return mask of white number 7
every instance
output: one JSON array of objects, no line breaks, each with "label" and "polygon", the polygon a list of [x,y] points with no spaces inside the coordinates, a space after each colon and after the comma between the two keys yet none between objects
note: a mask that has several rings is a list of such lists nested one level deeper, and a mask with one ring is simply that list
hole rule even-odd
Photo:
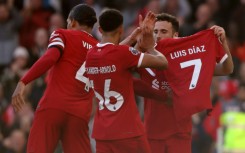
[{"label": "white number 7", "polygon": [[196,60],[192,60],[180,63],[180,65],[182,69],[190,66],[194,65],[194,70],[191,81],[189,88],[189,90],[194,89],[196,86],[200,73],[201,67],[202,67],[202,63],[200,59],[194,59]]}]

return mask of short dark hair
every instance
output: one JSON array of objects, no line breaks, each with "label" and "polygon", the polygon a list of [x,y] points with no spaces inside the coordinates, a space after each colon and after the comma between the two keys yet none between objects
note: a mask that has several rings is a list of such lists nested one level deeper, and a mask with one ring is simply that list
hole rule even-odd
[{"label": "short dark hair", "polygon": [[176,33],[177,32],[179,31],[179,23],[176,17],[173,16],[169,14],[165,13],[160,13],[162,14],[158,14],[156,17],[156,22],[159,21],[166,21],[171,23],[173,27],[173,29]]},{"label": "short dark hair", "polygon": [[110,32],[115,30],[120,26],[123,24],[123,17],[122,15],[118,10],[114,9],[108,9],[103,12],[102,13],[99,18],[99,24],[102,30],[106,32]]},{"label": "short dark hair", "polygon": [[73,19],[77,21],[80,25],[85,25],[89,27],[93,27],[94,25],[97,21],[96,14],[93,8],[85,4],[81,4],[74,6],[70,12],[68,17],[71,19]]}]

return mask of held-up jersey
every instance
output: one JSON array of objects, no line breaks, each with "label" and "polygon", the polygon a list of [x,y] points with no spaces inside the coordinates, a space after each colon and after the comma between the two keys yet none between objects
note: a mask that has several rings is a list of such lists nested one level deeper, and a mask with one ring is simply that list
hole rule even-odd
[{"label": "held-up jersey", "polygon": [[[186,132],[190,133],[192,129],[192,124],[191,117],[188,118],[181,121],[182,122],[177,122],[174,113],[173,105],[169,105],[165,103],[156,101],[152,99],[144,98],[144,124],[146,132],[148,139],[166,139],[170,136],[177,133],[186,133]],[[167,92],[171,92],[171,88],[168,83],[163,73],[164,70],[157,70],[149,68],[140,68],[138,71],[140,74],[142,80],[146,82],[150,85],[155,89],[160,90]]]},{"label": "held-up jersey", "polygon": [[210,97],[210,87],[213,74],[216,63],[222,63],[228,57],[219,41],[212,30],[208,29],[197,33],[191,36],[175,39],[166,39],[162,40],[157,44],[156,49],[160,51],[165,55],[167,59],[169,64],[169,68],[163,72],[173,91],[173,102],[175,115],[178,120],[190,116],[195,113],[199,112],[203,110],[212,108]]},{"label": "held-up jersey", "polygon": [[123,139],[143,135],[144,131],[143,125],[138,112],[134,96],[133,84],[133,80],[132,76],[130,72],[131,68],[135,67],[140,66],[143,58],[144,54],[134,49],[134,48],[123,45],[116,45],[109,43],[99,44],[88,52],[86,60],[86,72],[90,81],[90,84],[94,91],[96,97],[98,101],[98,108],[95,116],[92,136],[96,139],[103,140]]},{"label": "held-up jersey", "polygon": [[75,78],[80,67],[84,63],[86,56],[87,52],[92,46],[96,45],[97,41],[91,35],[87,33],[82,31],[72,30],[65,30],[61,29],[53,32],[50,37],[48,48],[55,47],[59,49],[61,54],[60,58],[55,65],[50,68],[48,76],[48,82],[47,87],[43,96],[38,106],[39,110],[47,108],[53,108],[58,109],[82,118],[87,121],[89,120],[92,106],[92,101],[93,93],[85,90],[86,85],[84,80],[84,83]]}]

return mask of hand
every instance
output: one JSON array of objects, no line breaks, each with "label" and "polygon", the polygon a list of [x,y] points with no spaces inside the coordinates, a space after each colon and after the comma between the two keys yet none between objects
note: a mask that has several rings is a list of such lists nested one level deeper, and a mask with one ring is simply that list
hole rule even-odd
[{"label": "hand", "polygon": [[140,14],[139,19],[139,23],[140,27],[143,31],[147,33],[152,34],[152,33],[154,29],[156,18],[155,14],[153,12],[149,11],[146,16],[144,20],[142,22],[142,17]]},{"label": "hand", "polygon": [[226,36],[225,31],[222,27],[215,25],[210,28],[210,29],[214,30],[214,34],[219,38],[222,44],[226,42]]},{"label": "hand", "polygon": [[14,108],[16,112],[20,111],[25,103],[23,96],[25,87],[25,84],[23,82],[19,82],[17,85],[17,86],[12,96],[12,102],[11,100],[12,105]]},{"label": "hand", "polygon": [[138,27],[136,28],[132,31],[130,35],[121,42],[120,41],[120,45],[129,45],[130,46],[137,42],[137,40],[141,32],[141,31],[140,27]]},{"label": "hand", "polygon": [[140,15],[139,19],[139,23],[141,30],[142,31],[140,36],[138,40],[138,45],[140,49],[140,50],[144,52],[148,50],[152,50],[154,48],[155,42],[153,35],[153,33],[155,22],[155,14],[151,12],[148,12],[146,17],[145,17],[144,21],[142,21],[142,17]]},{"label": "hand", "polygon": [[141,32],[141,28],[139,27],[137,27],[137,28],[133,30],[134,31],[130,34],[130,38],[131,40],[136,42],[138,37],[139,37],[139,36]]}]

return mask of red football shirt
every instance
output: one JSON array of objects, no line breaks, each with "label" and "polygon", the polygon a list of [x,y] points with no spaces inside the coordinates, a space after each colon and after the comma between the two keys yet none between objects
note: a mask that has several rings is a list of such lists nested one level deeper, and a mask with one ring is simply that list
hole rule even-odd
[{"label": "red football shirt", "polygon": [[[174,113],[173,106],[167,105],[163,103],[158,102],[152,99],[149,99],[145,98],[144,101],[144,124],[147,136],[150,139],[165,139],[174,134],[179,133],[188,132],[190,133],[192,129],[192,124],[191,117],[188,118],[181,121],[182,122],[177,122]],[[164,71],[147,68],[143,69],[143,68],[138,71],[140,73],[141,79],[149,84],[154,88],[158,90],[162,90],[167,92],[171,91],[171,88],[168,83],[163,73],[163,72]]]},{"label": "red football shirt", "polygon": [[75,78],[77,72],[85,60],[87,52],[92,46],[96,45],[97,41],[91,35],[87,33],[82,31],[72,30],[57,30],[51,34],[49,43],[48,47],[58,47],[61,53],[59,61],[54,65],[53,65],[49,71],[48,78],[48,82],[47,87],[43,96],[37,108],[38,109],[53,108],[58,109],[82,118],[88,121],[90,117],[92,102],[93,93],[85,90],[85,83],[80,81]]},{"label": "red football shirt", "polygon": [[178,120],[192,115],[203,110],[213,108],[210,99],[210,87],[213,74],[216,63],[221,63],[228,57],[219,41],[212,30],[208,29],[197,33],[191,36],[175,39],[166,39],[162,40],[157,44],[156,49],[162,52],[166,57],[169,63],[169,67],[164,73],[173,91],[173,101],[175,115]]},{"label": "red football shirt", "polygon": [[91,86],[93,89],[97,98],[99,106],[96,113],[94,121],[93,133],[92,135],[95,139],[104,140],[122,139],[127,138],[138,136],[143,134],[144,130],[142,122],[140,118],[135,100],[133,86],[133,79],[131,73],[131,68],[139,66],[141,64],[144,54],[139,52],[133,48],[123,45],[114,45],[110,43],[103,44],[99,44],[88,52],[86,62],[86,72],[89,78]]}]

